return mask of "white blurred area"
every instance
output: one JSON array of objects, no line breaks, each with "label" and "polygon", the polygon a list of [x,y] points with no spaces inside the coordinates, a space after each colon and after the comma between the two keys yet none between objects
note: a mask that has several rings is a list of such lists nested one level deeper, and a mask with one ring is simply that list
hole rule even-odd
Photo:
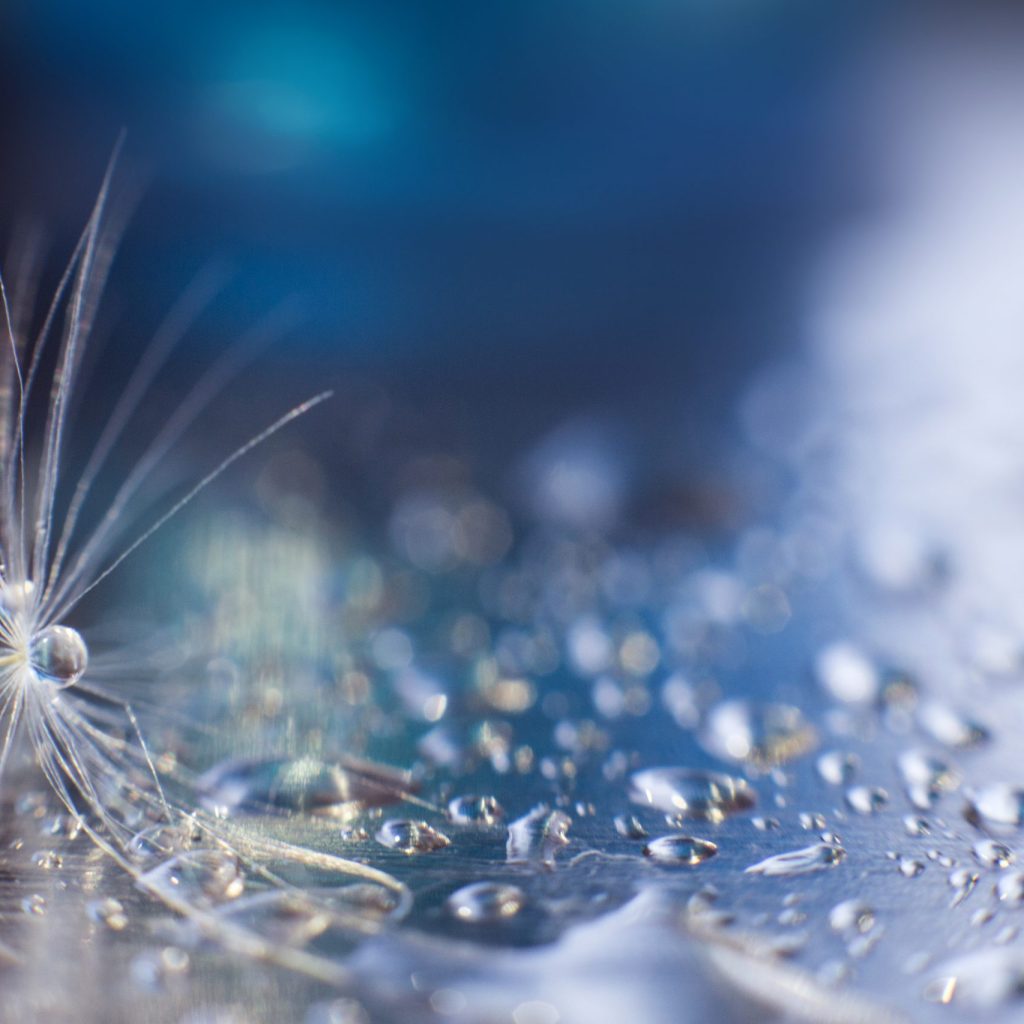
[{"label": "white blurred area", "polygon": [[791,529],[824,536],[855,583],[846,597],[865,641],[887,659],[918,670],[923,685],[970,704],[980,678],[1024,676],[1024,301],[1024,23],[902,37],[864,63],[852,93],[866,102],[865,159],[882,185],[882,199],[838,236],[826,250],[807,302],[806,341],[810,365],[777,376],[754,391],[747,421],[757,438],[783,450],[797,468],[801,487],[787,515]]}]

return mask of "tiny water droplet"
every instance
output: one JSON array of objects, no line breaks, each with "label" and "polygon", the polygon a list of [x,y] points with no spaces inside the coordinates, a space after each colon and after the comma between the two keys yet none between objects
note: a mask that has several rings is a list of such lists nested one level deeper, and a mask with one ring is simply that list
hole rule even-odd
[{"label": "tiny water droplet", "polygon": [[87,913],[91,920],[104,925],[114,931],[121,931],[126,927],[128,920],[123,906],[119,900],[112,898],[106,898],[90,901],[87,905]]},{"label": "tiny water droplet", "polygon": [[699,737],[702,745],[709,753],[725,760],[747,764],[760,771],[765,771],[776,765],[784,764],[809,752],[817,744],[817,734],[798,708],[783,704],[755,704],[745,700],[725,700],[711,709]]},{"label": "tiny water droplet", "polygon": [[647,838],[648,833],[642,824],[635,816],[629,815],[617,815],[614,820],[614,826],[618,834],[625,838],[638,840]]},{"label": "tiny water droplet", "polygon": [[841,847],[823,843],[819,843],[803,848],[771,856],[745,869],[745,873],[758,874],[769,876],[784,876],[808,873],[837,866],[846,857],[846,851]]},{"label": "tiny water droplet", "polygon": [[908,798],[913,805],[922,811],[932,806],[942,794],[955,790],[960,784],[960,774],[943,758],[919,749],[912,749],[902,752],[897,759],[897,766],[903,781]]},{"label": "tiny water droplet", "polygon": [[886,791],[879,787],[859,786],[850,787],[845,793],[844,798],[847,805],[858,814],[865,815],[872,815],[887,805],[889,797]]},{"label": "tiny water droplet", "polygon": [[925,863],[921,860],[904,856],[898,858],[898,870],[904,877],[909,878],[918,877],[925,869]]},{"label": "tiny water droplet", "polygon": [[717,854],[718,849],[716,844],[710,841],[682,834],[671,834],[653,840],[643,848],[644,855],[659,863],[665,864],[694,866],[707,860]]},{"label": "tiny water droplet", "polygon": [[55,870],[60,870],[63,866],[63,856],[54,850],[43,850],[37,852],[32,855],[31,860],[32,865],[42,870],[50,871]]},{"label": "tiny water droplet", "polygon": [[878,670],[874,664],[858,647],[846,642],[836,642],[823,649],[815,659],[815,673],[819,683],[833,698],[844,703],[864,704],[874,700],[878,692],[880,681]]},{"label": "tiny water droplet", "polygon": [[930,701],[921,705],[918,711],[918,723],[923,731],[943,745],[956,748],[970,748],[986,742],[990,737],[989,731],[983,726],[943,703],[936,701]]},{"label": "tiny water droplet", "polygon": [[451,840],[426,822],[401,819],[385,821],[375,834],[376,841],[381,845],[408,855],[432,852],[449,846]]},{"label": "tiny water droplet", "polygon": [[459,825],[492,826],[504,819],[504,810],[494,796],[463,795],[454,798],[448,803],[447,816],[450,822]]},{"label": "tiny water droplet", "polygon": [[46,900],[42,895],[36,894],[32,894],[22,899],[21,906],[23,912],[31,916],[43,916],[46,911]]},{"label": "tiny water droplet", "polygon": [[869,905],[858,899],[849,899],[836,904],[829,913],[829,925],[834,931],[842,933],[851,932],[868,933],[875,925],[876,920],[875,911]]},{"label": "tiny water droplet", "polygon": [[1015,855],[1004,843],[991,839],[984,839],[975,843],[972,848],[972,852],[975,858],[982,866],[1002,869],[1011,865],[1015,859]]},{"label": "tiny water droplet", "polygon": [[658,809],[680,820],[691,819],[719,822],[729,815],[747,810],[754,806],[756,799],[754,791],[745,780],[721,773],[696,771],[680,768],[654,768],[634,773],[631,777],[630,796],[635,802]]},{"label": "tiny water droplet", "polygon": [[816,769],[819,776],[822,780],[831,785],[844,785],[852,780],[860,766],[860,760],[856,755],[839,751],[829,751],[820,755],[816,762]]},{"label": "tiny water droplet", "polygon": [[450,895],[446,901],[445,908],[450,915],[461,921],[472,923],[491,922],[510,918],[518,914],[525,903],[525,896],[522,890],[515,886],[496,882],[483,881],[464,886]]}]

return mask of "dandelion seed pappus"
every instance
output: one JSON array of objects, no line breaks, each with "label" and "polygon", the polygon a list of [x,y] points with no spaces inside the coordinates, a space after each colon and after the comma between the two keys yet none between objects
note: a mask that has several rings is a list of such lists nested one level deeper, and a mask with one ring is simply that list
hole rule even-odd
[{"label": "dandelion seed pappus", "polygon": [[[203,936],[230,952],[268,962],[328,983],[344,983],[347,972],[330,960],[267,937],[218,913],[210,898],[211,886],[234,899],[244,891],[246,874],[275,892],[297,893],[267,866],[289,862],[374,883],[395,894],[395,914],[404,913],[408,890],[388,874],[341,857],[251,834],[202,810],[189,773],[155,759],[131,703],[90,668],[89,643],[74,623],[78,603],[238,459],[331,396],[324,391],[293,407],[227,455],[129,542],[134,500],[175,445],[244,364],[252,338],[231,349],[201,377],[148,444],[88,533],[82,529],[83,509],[100,472],[132,423],[173,347],[217,291],[216,275],[201,274],[182,296],[144,350],[72,487],[65,485],[63,457],[72,423],[72,398],[80,378],[83,356],[118,238],[118,225],[107,209],[121,142],[117,144],[91,213],[37,331],[31,333],[31,298],[12,292],[0,277],[3,319],[0,325],[0,582],[0,792],[8,785],[13,750],[23,744],[75,825],[147,895],[183,918]],[[265,336],[281,328],[271,318],[259,328]],[[0,958],[16,961],[18,953],[3,945]]]}]

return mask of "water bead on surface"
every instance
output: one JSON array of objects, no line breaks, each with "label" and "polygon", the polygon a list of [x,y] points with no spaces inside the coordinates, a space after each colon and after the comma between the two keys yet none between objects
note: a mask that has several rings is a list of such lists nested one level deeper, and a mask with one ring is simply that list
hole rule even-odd
[{"label": "water bead on surface", "polygon": [[771,856],[746,868],[744,872],[769,876],[786,876],[809,873],[837,866],[846,857],[846,851],[841,847],[831,844],[819,843],[803,848]]},{"label": "water bead on surface", "polygon": [[33,637],[30,655],[32,667],[40,674],[64,686],[71,686],[81,678],[88,665],[88,651],[85,643],[78,631],[70,627],[59,625],[52,625],[44,629]]},{"label": "water bead on surface", "polygon": [[442,849],[450,845],[451,840],[426,822],[407,820],[388,820],[375,833],[375,840],[381,845],[408,855],[431,852]]},{"label": "water bead on surface", "polygon": [[506,860],[511,863],[523,863],[537,861],[547,868],[554,867],[556,856],[561,849],[569,844],[568,832],[572,822],[568,815],[558,810],[552,811],[545,805],[540,805],[508,825],[506,847]]},{"label": "water bead on surface", "polygon": [[630,797],[635,802],[661,811],[682,820],[687,818],[719,822],[729,815],[752,809],[756,802],[756,793],[744,779],[720,773],[696,771],[682,768],[653,768],[634,773],[631,777]]},{"label": "water bead on surface", "polygon": [[482,881],[464,886],[451,894],[445,902],[445,911],[458,920],[470,923],[481,923],[507,919],[517,915],[525,903],[525,896],[522,890],[516,886],[496,882]]},{"label": "water bead on surface", "polygon": [[861,785],[851,787],[844,793],[844,799],[848,807],[857,813],[863,815],[872,815],[887,805],[889,798],[885,790],[878,787],[870,787]]},{"label": "water bead on surface", "polygon": [[503,820],[505,815],[503,809],[494,796],[463,795],[451,799],[447,807],[447,817],[451,823],[461,825],[492,826]]},{"label": "water bead on surface", "polygon": [[784,704],[758,704],[738,699],[723,701],[709,711],[699,737],[701,744],[709,753],[724,760],[747,764],[761,771],[786,763],[809,752],[817,744],[817,734],[798,708]]},{"label": "water bead on surface", "polygon": [[236,857],[223,850],[196,850],[177,855],[144,873],[140,880],[145,888],[179,900],[186,900],[196,905],[206,906],[231,901],[241,896],[245,889],[245,876]]},{"label": "water bead on surface", "polygon": [[367,806],[380,806],[395,802],[414,785],[408,773],[388,767],[348,758],[329,763],[310,757],[264,759],[233,759],[220,763],[201,776],[198,783],[204,805],[218,816],[225,817],[238,813],[265,813],[269,811],[304,812],[347,817]]},{"label": "water bead on surface", "polygon": [[831,785],[840,785],[850,782],[855,775],[860,765],[860,760],[856,755],[833,750],[821,754],[816,761],[816,767],[817,773],[822,780]]},{"label": "water bead on surface", "polygon": [[872,702],[878,694],[880,683],[879,672],[875,665],[858,647],[846,642],[836,642],[822,649],[815,660],[815,674],[820,685],[835,699],[843,703],[862,704]]},{"label": "water bead on surface", "polygon": [[975,827],[997,831],[1009,831],[1019,826],[1024,818],[1024,789],[1005,783],[992,783],[967,793],[967,803],[964,809],[964,817]]},{"label": "water bead on surface", "polygon": [[984,839],[975,843],[972,848],[972,852],[978,863],[985,867],[995,867],[1001,869],[1008,867],[1015,861],[1015,854],[1004,843],[991,839]]},{"label": "water bead on surface", "polygon": [[867,933],[875,926],[876,920],[875,911],[869,905],[858,899],[854,898],[837,903],[831,910],[828,917],[830,927],[835,931],[841,933],[852,932]]},{"label": "water bead on surface", "polygon": [[643,847],[643,855],[661,864],[695,866],[715,856],[718,851],[717,845],[711,841],[682,834],[670,834],[653,840]]}]

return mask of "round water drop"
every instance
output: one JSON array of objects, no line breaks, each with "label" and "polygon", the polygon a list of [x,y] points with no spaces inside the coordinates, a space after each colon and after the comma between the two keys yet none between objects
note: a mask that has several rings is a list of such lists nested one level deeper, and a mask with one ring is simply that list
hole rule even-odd
[{"label": "round water drop", "polygon": [[408,855],[431,852],[450,846],[450,839],[427,823],[422,821],[402,820],[391,820],[384,823],[375,835],[376,841],[382,845]]},{"label": "round water drop", "polygon": [[664,864],[694,866],[703,862],[716,855],[718,850],[717,845],[711,841],[680,834],[671,834],[653,840],[642,848],[644,855],[659,863]]},{"label": "round water drop", "polygon": [[727,700],[715,706],[709,713],[699,738],[702,745],[710,753],[725,760],[748,764],[762,771],[790,761],[812,750],[817,743],[817,735],[798,708],[783,704],[754,704],[745,700]]},{"label": "round water drop", "polygon": [[964,811],[965,818],[976,827],[998,831],[1016,828],[1024,821],[1024,790],[1006,783],[993,783],[968,793],[968,801]]},{"label": "round water drop", "polygon": [[850,782],[856,774],[860,764],[859,758],[855,755],[838,751],[829,751],[820,755],[816,762],[816,769],[820,778],[827,783],[833,785],[840,785]]},{"label": "round water drop", "polygon": [[829,913],[829,925],[834,931],[842,933],[857,932],[864,934],[874,928],[876,921],[875,911],[869,905],[858,899],[848,899],[835,905]]},{"label": "round water drop", "polygon": [[494,796],[486,796],[464,795],[452,799],[448,804],[447,817],[454,824],[463,825],[492,826],[504,819],[504,810]]},{"label": "round water drop", "polygon": [[844,642],[836,642],[823,649],[815,659],[815,674],[820,685],[835,699],[844,703],[864,704],[873,701],[878,693],[880,682],[878,669],[861,650],[852,644]]},{"label": "round water drop", "polygon": [[937,701],[929,701],[921,706],[918,711],[918,723],[922,729],[936,741],[948,747],[969,748],[985,743],[991,735],[985,727],[961,714],[949,706]]},{"label": "round water drop", "polygon": [[221,850],[197,850],[179,854],[143,874],[140,879],[143,888],[160,892],[201,905],[219,904],[236,899],[245,891],[245,878],[238,861],[233,855]]},{"label": "round water drop", "polygon": [[470,923],[492,922],[510,918],[518,914],[525,903],[525,896],[522,890],[515,886],[496,882],[483,881],[464,886],[453,893],[446,899],[445,908],[450,915],[459,920]]},{"label": "round water drop", "polygon": [[863,815],[872,815],[888,804],[888,795],[884,789],[877,787],[861,786],[850,787],[846,792],[844,798],[848,806],[857,813]]},{"label": "round water drop", "polygon": [[32,667],[41,675],[53,680],[62,686],[71,686],[80,679],[88,666],[88,652],[85,642],[76,629],[60,625],[52,625],[39,632],[33,639],[30,655]]},{"label": "round water drop", "polygon": [[1015,854],[1004,844],[992,839],[983,839],[973,845],[972,852],[978,863],[985,867],[994,867],[1002,869],[1011,865],[1015,859]]},{"label": "round water drop", "polygon": [[897,767],[903,780],[907,796],[911,803],[920,810],[926,810],[933,805],[942,794],[956,789],[960,783],[959,773],[945,759],[919,749],[912,749],[903,752],[897,759]]},{"label": "round water drop", "polygon": [[721,773],[703,772],[679,768],[655,768],[634,773],[631,777],[631,797],[635,802],[649,806],[680,819],[694,819],[719,822],[729,815],[752,808],[756,801],[755,793],[745,780]]},{"label": "round water drop", "polygon": [[999,900],[1012,905],[1020,905],[1024,900],[1024,872],[1016,871],[1001,876],[996,886],[996,893]]}]

